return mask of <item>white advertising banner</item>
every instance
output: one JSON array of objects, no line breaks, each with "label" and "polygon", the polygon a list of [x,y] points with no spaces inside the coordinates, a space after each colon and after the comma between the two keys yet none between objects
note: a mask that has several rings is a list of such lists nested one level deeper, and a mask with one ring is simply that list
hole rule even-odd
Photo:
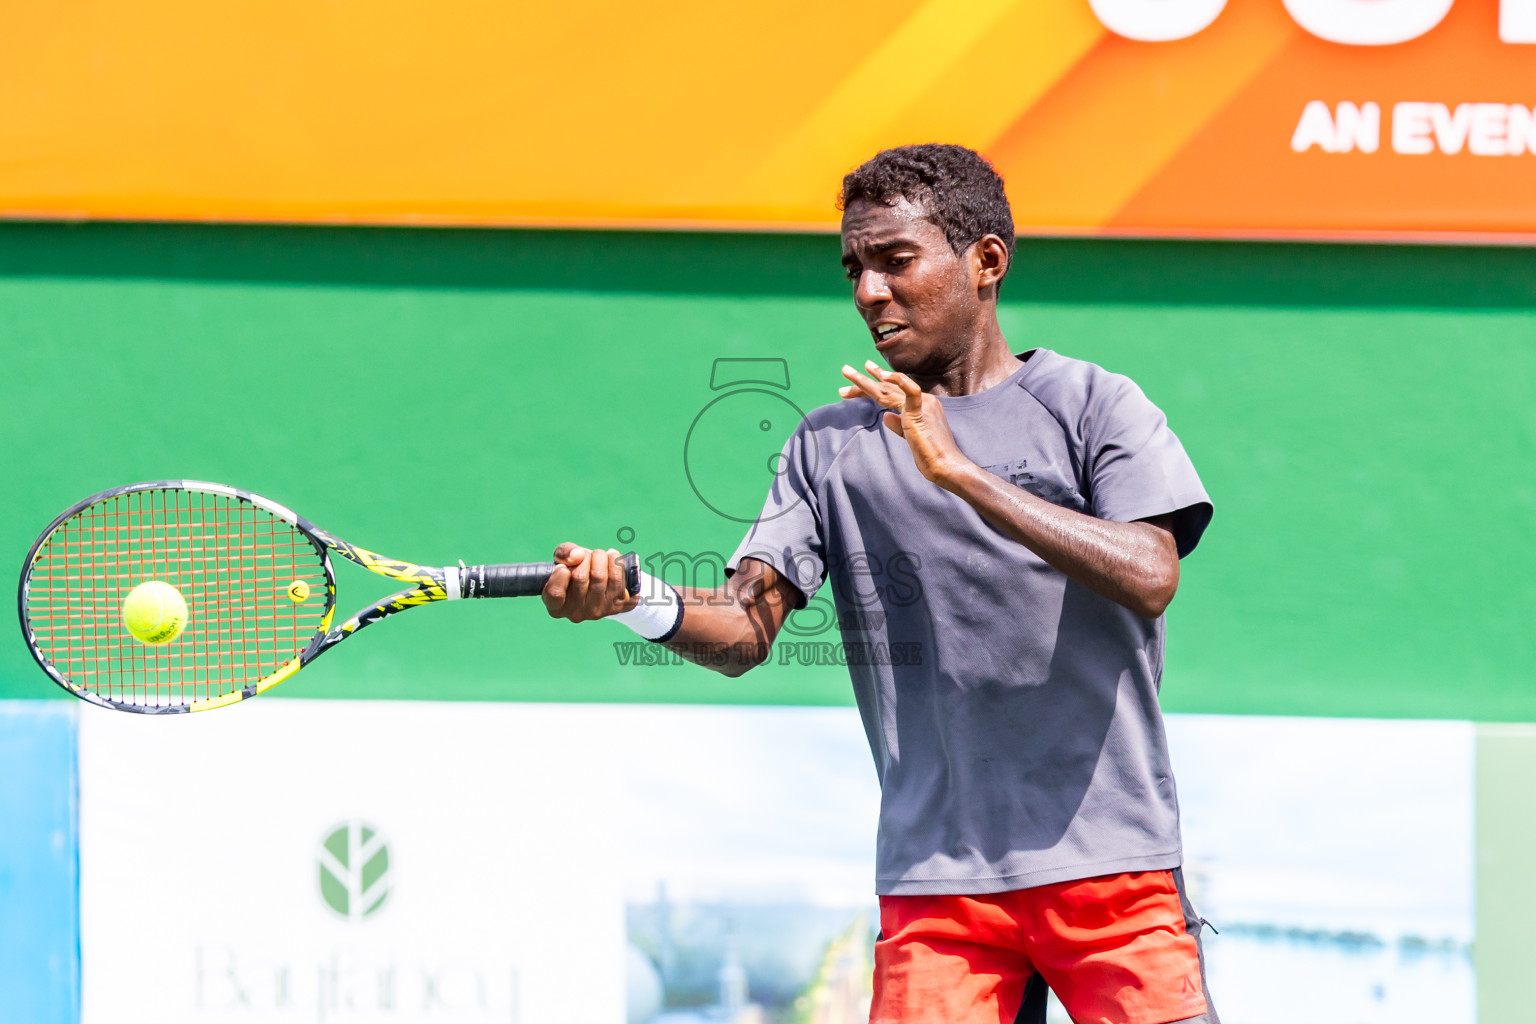
[{"label": "white advertising banner", "polygon": [[625,942],[622,885],[612,850],[617,770],[598,722],[563,706],[261,700],[213,713],[153,719],[121,714],[81,715],[82,1024],[257,1024],[612,1022],[623,1019]]},{"label": "white advertising banner", "polygon": [[[155,719],[89,709],[80,715],[82,1024],[797,1024],[867,1020],[874,930],[873,859],[879,792],[858,713],[850,708],[343,702],[261,699],[211,714]],[[1473,729],[1471,723],[1170,715],[1167,721],[1184,825],[1186,878],[1198,910],[1221,930],[1205,936],[1212,992],[1224,1018],[1255,1024],[1473,1024]]]}]

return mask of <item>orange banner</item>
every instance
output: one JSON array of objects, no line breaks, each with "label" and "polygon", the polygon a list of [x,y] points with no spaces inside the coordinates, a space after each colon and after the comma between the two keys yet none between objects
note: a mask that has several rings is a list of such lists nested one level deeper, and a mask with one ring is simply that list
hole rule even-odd
[{"label": "orange banner", "polygon": [[1536,0],[763,0],[747,6],[686,0],[652,6],[601,0],[559,6],[455,0],[423,5],[395,0],[203,4],[183,0],[107,1],[90,5],[12,5],[0,55],[0,214],[11,216],[411,223],[830,228],[839,176],[883,145],[952,140],[986,151],[1006,177],[1021,232],[1180,235],[1536,239]]}]

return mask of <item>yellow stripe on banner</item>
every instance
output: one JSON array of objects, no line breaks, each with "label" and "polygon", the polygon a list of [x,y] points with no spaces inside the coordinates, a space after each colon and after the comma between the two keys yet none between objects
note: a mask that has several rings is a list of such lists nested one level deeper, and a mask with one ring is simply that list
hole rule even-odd
[{"label": "yellow stripe on banner", "polygon": [[1162,44],[1135,43],[1109,35],[988,150],[1007,179],[1016,223],[1045,227],[1092,230],[1105,224],[1300,32],[1278,3],[1232,4],[1211,27],[1188,39]]},{"label": "yellow stripe on banner", "polygon": [[[927,0],[861,61],[749,176],[746,191],[767,207],[781,207],[786,216],[814,219],[824,216],[840,176],[883,145],[890,144],[903,112],[912,107],[1016,6],[1042,0]],[[1060,0],[1045,0],[1042,6],[1054,6]]]},{"label": "yellow stripe on banner", "polygon": [[902,142],[940,141],[961,143],[983,151],[1088,53],[1106,32],[1083,0],[1036,0],[1019,4],[945,71],[900,117],[890,133]]}]

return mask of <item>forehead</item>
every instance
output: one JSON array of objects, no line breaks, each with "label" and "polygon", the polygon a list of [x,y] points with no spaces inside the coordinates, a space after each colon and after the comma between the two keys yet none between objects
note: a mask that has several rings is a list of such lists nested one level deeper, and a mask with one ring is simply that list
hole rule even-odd
[{"label": "forehead", "polygon": [[925,207],[901,197],[889,206],[860,199],[848,205],[842,217],[841,232],[843,254],[848,255],[883,247],[899,240],[924,246],[948,246],[943,230],[928,218]]}]

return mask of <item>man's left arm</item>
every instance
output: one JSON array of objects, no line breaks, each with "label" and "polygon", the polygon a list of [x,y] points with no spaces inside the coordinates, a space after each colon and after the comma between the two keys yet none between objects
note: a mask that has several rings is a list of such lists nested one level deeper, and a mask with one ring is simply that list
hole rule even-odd
[{"label": "man's left arm", "polygon": [[1158,618],[1172,601],[1179,585],[1179,561],[1171,514],[1133,522],[1106,521],[1041,499],[976,465],[961,454],[961,462],[930,479],[968,502],[988,521],[1061,572],[1095,592],[1147,618]]},{"label": "man's left arm", "polygon": [[918,469],[927,479],[967,501],[988,521],[1070,578],[1142,616],[1153,619],[1161,615],[1176,594],[1179,580],[1179,557],[1171,513],[1129,523],[1100,519],[1044,500],[988,472],[966,456],[953,439],[940,401],[903,374],[890,372],[868,362],[869,378],[845,366],[844,375],[852,384],[842,389],[844,397],[871,397],[886,409],[884,424],[908,442]]}]

